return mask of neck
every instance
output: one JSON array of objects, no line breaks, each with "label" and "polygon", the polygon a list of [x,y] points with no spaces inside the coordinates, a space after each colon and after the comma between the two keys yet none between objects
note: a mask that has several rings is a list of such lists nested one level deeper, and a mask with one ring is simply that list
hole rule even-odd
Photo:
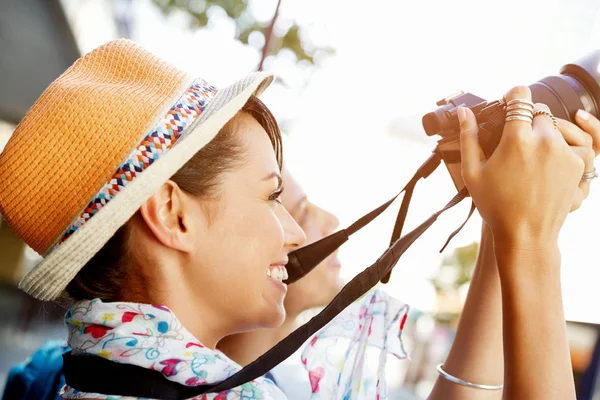
[{"label": "neck", "polygon": [[[223,332],[228,331],[219,325],[219,319],[211,315],[209,307],[198,307],[190,308],[189,302],[183,302],[175,301],[171,300],[164,303],[170,308],[177,318],[188,331],[206,347],[214,350],[221,339],[225,336]],[[203,315],[203,318],[198,318],[197,315]]]},{"label": "neck", "polygon": [[[190,302],[194,294],[189,292],[186,287],[174,287],[169,283],[168,279],[164,279],[161,284],[154,284],[138,285],[135,292],[137,294],[126,299],[128,301],[149,304],[158,304],[167,306],[187,330],[206,347],[210,349],[215,349],[217,344],[227,333],[232,331],[222,324],[222,319],[214,313],[212,308],[200,299]],[[203,318],[197,318],[200,314]]]},{"label": "neck", "polygon": [[277,328],[268,328],[258,329],[229,336],[225,337],[218,343],[217,347],[230,358],[242,366],[246,366],[270,349],[280,341],[289,335],[296,327],[297,314],[292,315],[288,314],[283,324]]},{"label": "neck", "polygon": [[230,332],[232,331],[227,320],[223,319],[212,303],[217,296],[208,289],[203,291],[204,295],[200,296],[193,288],[186,284],[191,279],[184,275],[186,268],[182,268],[180,273],[172,273],[176,266],[182,266],[189,265],[188,260],[149,251],[143,256],[138,256],[137,262],[132,268],[131,278],[129,284],[129,294],[128,301],[150,304],[160,304],[168,307],[187,330],[204,346],[210,349],[215,349],[218,342]]}]

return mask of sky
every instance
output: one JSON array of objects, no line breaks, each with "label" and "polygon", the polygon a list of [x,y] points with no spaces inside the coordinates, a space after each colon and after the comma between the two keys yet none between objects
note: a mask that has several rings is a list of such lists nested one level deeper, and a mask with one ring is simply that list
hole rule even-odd
[{"label": "sky", "polygon": [[[339,216],[342,228],[395,195],[436,146],[436,140],[426,136],[420,127],[420,116],[434,109],[437,100],[462,90],[491,100],[499,98],[513,85],[531,83],[548,75],[556,74],[561,66],[586,54],[600,43],[600,4],[594,0],[507,0],[500,2],[473,0],[444,1],[438,0],[405,2],[394,0],[353,1],[283,0],[281,14],[283,26],[292,19],[309,28],[312,41],[335,46],[336,54],[322,62],[302,89],[292,93],[280,87],[269,88],[263,98],[278,118],[289,120],[284,144],[286,163],[314,202]],[[199,31],[190,31],[185,16],[175,15],[165,19],[147,0],[139,0],[135,5],[134,39],[164,58],[220,86],[224,86],[252,71],[258,61],[258,51],[233,40],[234,27],[225,20]],[[600,323],[600,313],[594,309],[600,302],[600,266],[596,252],[600,220],[600,196],[597,181],[582,209],[571,214],[560,235],[565,312],[568,319]],[[416,308],[431,312],[435,307],[435,294],[427,279],[438,267],[443,256],[438,252],[449,234],[460,225],[470,205],[466,202],[442,217],[403,257],[385,290]],[[340,254],[344,277],[348,279],[375,261],[388,244],[395,216],[393,211],[385,214],[344,246]],[[98,0],[63,0],[74,26],[80,47],[84,53],[116,36],[105,4]],[[407,222],[407,228],[414,227],[447,202],[456,191],[443,165],[435,174],[417,186]],[[475,216],[444,253],[450,253],[453,247],[468,244],[479,239],[480,219]],[[265,21],[272,15],[277,0],[252,1],[253,11]],[[288,72],[293,63],[283,57],[267,67],[277,73]]]}]

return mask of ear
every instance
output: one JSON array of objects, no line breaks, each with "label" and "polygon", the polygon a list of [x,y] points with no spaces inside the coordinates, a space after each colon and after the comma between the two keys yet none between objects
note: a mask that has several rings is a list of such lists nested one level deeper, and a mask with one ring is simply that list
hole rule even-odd
[{"label": "ear", "polygon": [[166,246],[184,252],[191,252],[193,248],[193,234],[189,228],[189,218],[185,218],[187,214],[185,208],[186,203],[185,194],[175,182],[169,180],[162,185],[140,208],[141,215],[146,224],[157,240]]}]

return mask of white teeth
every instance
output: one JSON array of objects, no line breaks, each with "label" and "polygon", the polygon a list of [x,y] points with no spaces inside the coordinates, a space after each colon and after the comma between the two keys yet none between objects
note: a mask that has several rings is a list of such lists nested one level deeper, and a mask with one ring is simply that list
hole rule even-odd
[{"label": "white teeth", "polygon": [[270,267],[267,271],[267,276],[271,277],[272,278],[281,281],[288,279],[288,275],[287,271],[284,266],[272,266],[274,267]]}]

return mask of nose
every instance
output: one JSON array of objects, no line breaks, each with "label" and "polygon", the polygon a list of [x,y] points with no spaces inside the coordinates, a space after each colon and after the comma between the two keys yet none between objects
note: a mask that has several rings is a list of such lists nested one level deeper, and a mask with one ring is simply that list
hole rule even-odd
[{"label": "nose", "polygon": [[319,212],[319,216],[321,231],[323,236],[327,236],[334,232],[339,226],[340,221],[335,215],[319,207],[318,208]]},{"label": "nose", "polygon": [[305,233],[295,220],[284,207],[279,207],[282,211],[282,216],[281,221],[285,236],[285,247],[290,251],[294,249],[298,248],[304,245],[306,241],[306,237]]}]

